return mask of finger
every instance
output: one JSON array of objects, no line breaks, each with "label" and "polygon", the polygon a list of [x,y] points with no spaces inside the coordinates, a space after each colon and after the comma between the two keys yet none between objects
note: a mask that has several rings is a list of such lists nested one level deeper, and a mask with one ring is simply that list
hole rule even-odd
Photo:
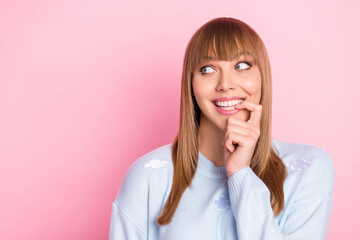
[{"label": "finger", "polygon": [[[247,140],[252,138],[252,137],[248,135],[241,134],[237,134],[231,133],[230,134],[229,133],[225,139],[225,146],[228,150],[230,152],[234,152],[235,150],[236,145],[241,146],[239,145],[243,145],[243,143],[245,143],[249,141]],[[247,145],[246,143],[245,145]]]},{"label": "finger", "polygon": [[224,130],[228,131],[232,131],[230,130],[235,129],[239,127],[249,128],[249,126],[250,124],[237,117],[233,116],[232,116],[227,119],[226,129]]},{"label": "finger", "polygon": [[252,143],[247,140],[255,139],[257,140],[259,136],[258,132],[250,128],[245,128],[241,127],[241,128],[226,133],[223,141],[224,141],[225,148],[229,150],[229,152],[233,152],[235,149],[236,145],[240,145],[245,146],[249,144],[252,145],[250,144]]},{"label": "finger", "polygon": [[[227,133],[224,142],[225,148],[227,148],[229,152],[234,152],[235,150],[236,145],[244,145],[241,143],[245,143],[248,142],[248,139],[252,139],[254,137],[251,135],[235,133]],[[247,145],[246,143],[245,145]]]},{"label": "finger", "polygon": [[251,127],[245,126],[230,126],[232,127],[228,127],[224,137],[225,140],[227,138],[229,134],[237,135],[254,136],[254,137],[258,135],[257,132],[257,130],[253,127],[255,126],[249,126]]},{"label": "finger", "polygon": [[237,142],[233,143],[234,134],[232,133],[228,133],[230,134],[227,134],[224,140],[224,145],[226,149],[228,149],[229,152],[233,152],[235,149],[234,145],[232,144],[237,144],[235,143]]},{"label": "finger", "polygon": [[244,147],[246,148],[253,147],[255,146],[259,136],[256,134],[247,134],[229,133],[231,134],[227,134],[227,136],[225,139],[225,145],[229,152],[233,152],[235,151],[235,147]]},{"label": "finger", "polygon": [[255,125],[260,126],[260,122],[262,111],[262,105],[253,103],[253,102],[248,101],[244,101],[240,104],[236,106],[235,107],[235,108],[240,109],[248,109],[250,112],[250,119],[246,122],[257,124]]}]

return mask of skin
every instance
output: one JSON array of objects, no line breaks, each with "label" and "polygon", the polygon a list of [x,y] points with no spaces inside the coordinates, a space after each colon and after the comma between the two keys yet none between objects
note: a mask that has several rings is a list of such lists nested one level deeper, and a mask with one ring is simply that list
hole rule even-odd
[{"label": "skin", "polygon": [[[261,76],[259,68],[255,65],[251,55],[243,55],[231,61],[220,61],[214,58],[207,60],[194,69],[192,85],[196,100],[201,110],[200,124],[198,138],[200,152],[212,162],[216,166],[226,166],[228,178],[242,169],[250,165],[251,158],[260,133],[260,122],[262,110],[262,106],[259,104],[261,95]],[[241,109],[238,113],[231,115],[224,115],[218,112],[212,102],[212,98],[227,97],[230,96],[247,97],[237,108]],[[250,63],[249,66],[246,62]]]}]

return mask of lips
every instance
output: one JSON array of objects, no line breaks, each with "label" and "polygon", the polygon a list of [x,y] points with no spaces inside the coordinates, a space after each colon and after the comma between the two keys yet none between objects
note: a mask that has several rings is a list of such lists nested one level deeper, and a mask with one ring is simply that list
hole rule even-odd
[{"label": "lips", "polygon": [[214,101],[213,104],[215,108],[220,114],[225,115],[232,115],[237,113],[241,110],[239,109],[238,109],[234,107],[231,107],[234,109],[230,110],[227,110],[217,106]]}]

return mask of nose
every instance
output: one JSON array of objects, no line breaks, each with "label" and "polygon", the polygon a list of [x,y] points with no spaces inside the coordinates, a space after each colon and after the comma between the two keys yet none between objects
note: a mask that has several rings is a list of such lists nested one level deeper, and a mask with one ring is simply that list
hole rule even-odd
[{"label": "nose", "polygon": [[234,78],[231,74],[231,73],[224,71],[222,71],[219,75],[218,83],[216,87],[216,90],[219,91],[227,91],[231,89],[235,89],[236,87],[235,83]]}]

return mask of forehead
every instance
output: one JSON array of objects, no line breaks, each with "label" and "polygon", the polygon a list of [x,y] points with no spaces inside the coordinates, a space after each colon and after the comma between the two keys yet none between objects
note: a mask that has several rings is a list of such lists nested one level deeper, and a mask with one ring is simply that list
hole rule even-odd
[{"label": "forehead", "polygon": [[248,58],[253,59],[253,55],[248,51],[240,50],[234,54],[227,59],[220,59],[216,56],[213,54],[211,54],[203,56],[200,57],[200,61],[215,60],[228,60],[228,61],[237,59],[241,57],[245,57]]}]

